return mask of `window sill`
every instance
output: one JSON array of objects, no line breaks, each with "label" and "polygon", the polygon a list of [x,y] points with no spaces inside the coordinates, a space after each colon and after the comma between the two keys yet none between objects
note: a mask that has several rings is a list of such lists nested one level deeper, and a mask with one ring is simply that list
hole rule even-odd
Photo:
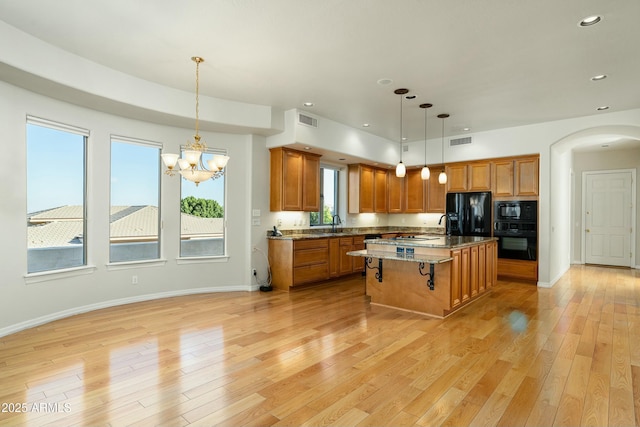
[{"label": "window sill", "polygon": [[224,255],[226,256],[211,256],[195,257],[191,257],[177,258],[176,260],[177,264],[184,264],[207,263],[212,263],[210,262],[217,263],[228,262],[230,256]]},{"label": "window sill", "polygon": [[25,282],[26,285],[37,283],[68,278],[91,274],[98,269],[94,266],[90,265],[80,267],[48,271],[33,273],[29,273],[24,276]]},{"label": "window sill", "polygon": [[129,261],[110,263],[106,264],[107,269],[108,271],[117,270],[123,270],[128,269],[137,268],[158,267],[163,266],[168,262],[164,259],[154,259],[152,260]]}]

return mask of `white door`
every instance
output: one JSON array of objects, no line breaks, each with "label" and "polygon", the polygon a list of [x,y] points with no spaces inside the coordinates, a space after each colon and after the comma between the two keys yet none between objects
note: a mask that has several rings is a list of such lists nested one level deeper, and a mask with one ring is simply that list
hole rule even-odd
[{"label": "white door", "polygon": [[604,172],[585,172],[585,259],[586,263],[631,267],[631,240],[632,230],[631,226],[632,208],[632,174],[628,171],[608,171]]}]

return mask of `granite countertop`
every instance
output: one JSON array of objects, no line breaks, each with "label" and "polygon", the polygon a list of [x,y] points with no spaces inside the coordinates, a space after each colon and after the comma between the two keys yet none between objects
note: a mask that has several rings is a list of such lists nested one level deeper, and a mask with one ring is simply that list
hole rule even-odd
[{"label": "granite countertop", "polygon": [[331,232],[328,228],[324,228],[303,230],[282,230],[283,236],[270,236],[271,231],[267,231],[267,238],[275,240],[295,240],[314,239],[336,237],[344,237],[363,236],[373,234],[411,234],[415,235],[430,234],[444,236],[444,228],[440,227],[396,227],[392,228],[386,227],[363,227],[361,228],[340,228],[335,232]]},{"label": "granite countertop", "polygon": [[387,251],[373,251],[364,249],[366,250],[360,250],[347,252],[347,255],[368,258],[374,258],[421,263],[436,264],[447,262],[452,260],[453,258],[449,256],[443,256],[419,254],[418,255],[412,254],[406,254],[405,252],[399,253]]},{"label": "granite countertop", "polygon": [[366,239],[365,243],[386,245],[408,247],[421,247],[434,248],[453,249],[463,247],[476,245],[484,242],[498,240],[494,237],[468,236],[454,236],[432,235],[416,235],[415,238],[403,238],[381,239]]}]

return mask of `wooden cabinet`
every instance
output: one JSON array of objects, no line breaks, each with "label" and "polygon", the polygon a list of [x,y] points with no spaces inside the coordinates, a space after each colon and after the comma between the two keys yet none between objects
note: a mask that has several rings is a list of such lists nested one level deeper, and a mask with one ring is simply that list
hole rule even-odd
[{"label": "wooden cabinet", "polygon": [[379,213],[387,213],[387,171],[382,169],[374,169],[374,212]]},{"label": "wooden cabinet", "polygon": [[473,162],[461,164],[452,164],[446,166],[447,180],[447,191],[452,192],[479,191],[491,191],[491,163],[486,160],[481,162]]},{"label": "wooden cabinet", "polygon": [[[365,249],[365,245],[364,240],[365,236],[353,236],[353,250],[361,250]],[[364,262],[364,258],[353,258],[353,272],[363,272],[365,267]]]},{"label": "wooden cabinet", "polygon": [[447,165],[445,169],[447,176],[447,192],[462,192],[467,191],[467,164],[454,164],[452,165]]},{"label": "wooden cabinet", "polygon": [[537,281],[538,277],[538,265],[537,261],[519,260],[500,258],[497,259],[497,266],[498,276],[505,278],[529,281]]},{"label": "wooden cabinet", "polygon": [[271,153],[270,188],[270,211],[318,211],[320,207],[320,155],[301,152],[282,147],[269,149]]},{"label": "wooden cabinet", "polygon": [[445,213],[446,195],[446,184],[440,184],[438,180],[439,173],[444,170],[444,166],[434,166],[430,168],[431,172],[431,176],[429,180],[427,180],[427,188],[426,211],[430,213]]},{"label": "wooden cabinet", "polygon": [[538,190],[539,180],[539,157],[533,158],[524,158],[515,160],[515,196],[538,196],[539,192]]},{"label": "wooden cabinet", "polygon": [[388,194],[388,213],[402,213],[404,209],[403,199],[404,199],[404,178],[398,178],[393,172],[388,174],[387,184]]},{"label": "wooden cabinet", "polygon": [[387,177],[386,170],[375,168],[367,165],[357,164],[353,164],[348,166],[348,213],[363,213],[386,212],[387,206]]},{"label": "wooden cabinet", "polygon": [[421,169],[411,169],[406,172],[404,179],[405,207],[404,212],[409,213],[421,213],[425,212],[426,202],[425,198],[426,192],[425,193],[426,186],[425,182],[421,177]]},{"label": "wooden cabinet", "polygon": [[539,156],[528,156],[526,157],[505,159],[501,159],[493,161],[492,172],[494,185],[493,188],[493,198],[529,197],[530,196],[537,197],[539,193],[538,189],[539,177]]},{"label": "wooden cabinet", "polygon": [[364,258],[358,258],[347,255],[349,251],[365,249],[364,236],[347,237],[313,238],[296,240],[286,239],[268,239],[268,257],[272,273],[272,284],[276,289],[289,290],[293,287],[323,281],[341,276],[364,271]]},{"label": "wooden cabinet", "polygon": [[451,311],[473,300],[493,287],[497,278],[496,269],[497,245],[495,241],[492,241],[481,244],[457,249],[451,251],[450,277],[451,288],[450,299],[450,307]]},{"label": "wooden cabinet", "polygon": [[353,250],[353,238],[349,237],[350,238],[340,238],[339,241],[340,260],[339,265],[339,275],[343,275],[348,274],[353,272],[353,257],[346,254]]},{"label": "wooden cabinet", "polygon": [[340,238],[329,238],[329,274],[331,278],[339,277],[340,261]]}]

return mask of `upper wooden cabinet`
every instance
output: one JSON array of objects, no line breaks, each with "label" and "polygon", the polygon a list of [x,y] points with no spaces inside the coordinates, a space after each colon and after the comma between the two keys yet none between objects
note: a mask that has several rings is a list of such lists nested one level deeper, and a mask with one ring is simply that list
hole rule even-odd
[{"label": "upper wooden cabinet", "polygon": [[271,153],[270,188],[270,211],[319,211],[320,207],[320,155],[302,152],[282,147],[269,149]]},{"label": "upper wooden cabinet", "polygon": [[446,184],[440,184],[438,180],[439,174],[444,170],[444,166],[440,165],[441,166],[430,166],[430,177],[426,184],[427,186],[426,212],[431,213],[445,213],[446,195]]},{"label": "upper wooden cabinet", "polygon": [[527,197],[531,196],[537,197],[539,193],[538,189],[539,175],[539,156],[520,157],[520,158],[502,159],[493,161],[493,183],[494,181],[493,194],[493,198]]},{"label": "upper wooden cabinet", "polygon": [[405,190],[405,207],[404,212],[409,213],[423,213],[426,209],[426,186],[425,182],[421,177],[421,169],[408,169],[404,178]]},{"label": "upper wooden cabinet", "polygon": [[447,191],[452,192],[479,191],[491,191],[491,162],[486,161],[481,162],[459,163],[446,166],[447,180]]},{"label": "upper wooden cabinet", "polygon": [[388,213],[402,213],[404,210],[404,178],[400,178],[395,175],[395,172],[389,172],[388,175],[387,185],[388,193]]},{"label": "upper wooden cabinet", "polygon": [[387,171],[383,169],[374,169],[374,212],[379,213],[387,213],[388,200],[387,199]]},{"label": "upper wooden cabinet", "polygon": [[348,213],[386,213],[388,209],[387,187],[388,183],[387,171],[383,169],[361,164],[353,164],[348,166]]}]

